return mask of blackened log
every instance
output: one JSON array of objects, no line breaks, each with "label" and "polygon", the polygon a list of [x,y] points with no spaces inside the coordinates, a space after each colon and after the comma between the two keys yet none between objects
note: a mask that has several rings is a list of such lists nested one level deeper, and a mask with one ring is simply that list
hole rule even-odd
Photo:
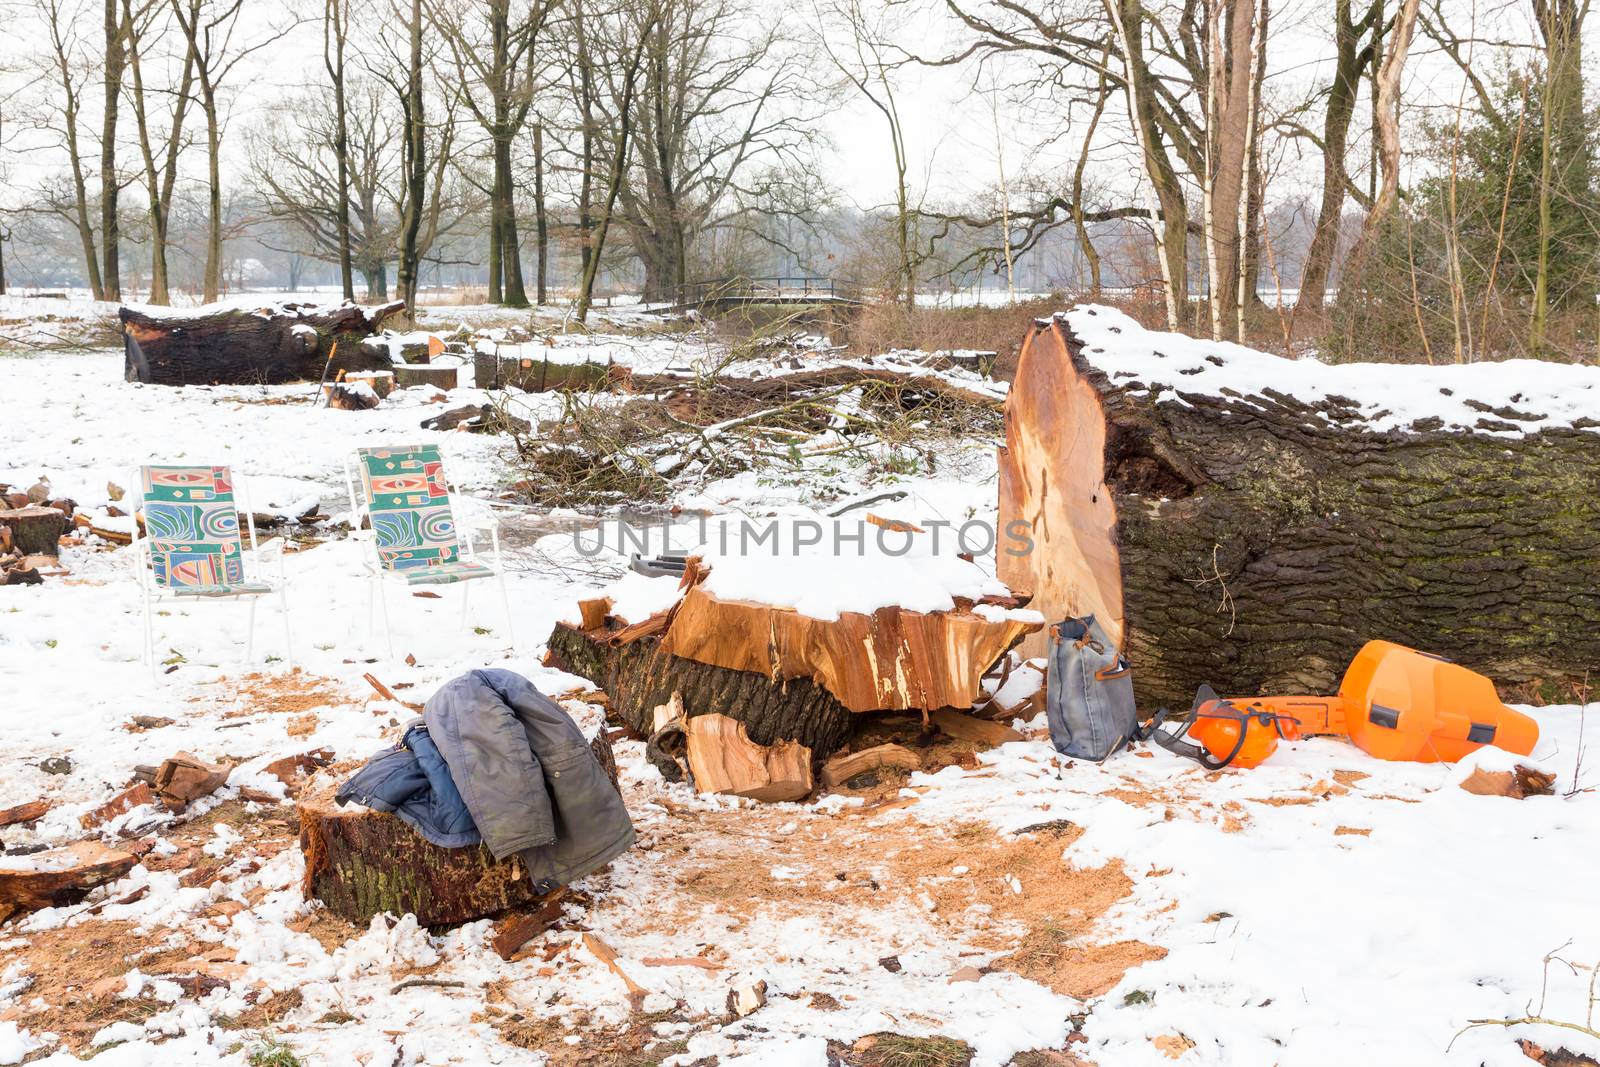
[{"label": "blackened log", "polygon": [[[123,306],[119,311],[125,346],[126,380],[168,385],[209,384],[272,384],[298,380],[321,380],[326,368],[330,380],[340,371],[389,370],[393,364],[383,347],[363,344],[388,318],[406,310],[403,301],[374,307],[345,303],[337,305],[281,304],[259,308],[207,306],[191,312]],[[331,367],[327,361],[338,345]]]}]

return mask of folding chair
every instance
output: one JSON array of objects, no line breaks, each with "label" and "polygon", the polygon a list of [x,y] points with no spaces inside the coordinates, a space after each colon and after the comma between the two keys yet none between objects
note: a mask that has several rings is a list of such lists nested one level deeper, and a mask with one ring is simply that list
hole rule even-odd
[{"label": "folding chair", "polygon": [[[381,608],[389,656],[395,655],[384,587],[386,579],[401,582],[408,588],[462,583],[462,626],[467,623],[471,581],[482,578],[498,577],[509,637],[515,648],[514,630],[501,553],[498,519],[493,516],[471,517],[460,526],[466,536],[460,536],[438,446],[423,444],[393,447],[360,449],[346,460],[346,476],[356,537],[371,546],[363,561],[374,583],[369,588],[369,633],[374,595]],[[479,561],[473,533],[488,531],[495,561],[493,568]],[[360,530],[363,507],[371,529]]]},{"label": "folding chair", "polygon": [[233,480],[229,467],[147,465],[136,469],[133,484],[139,487],[138,507],[143,516],[144,536],[136,514],[132,542],[135,569],[143,600],[145,632],[144,653],[154,675],[156,666],[152,604],[158,600],[249,599],[250,607],[245,662],[253,660],[256,605],[261,596],[277,593],[284,627],[286,660],[292,664],[292,646],[281,540],[267,542],[276,545],[276,578],[263,577],[262,554],[249,508],[244,507],[249,535],[248,566],[240,532]]}]

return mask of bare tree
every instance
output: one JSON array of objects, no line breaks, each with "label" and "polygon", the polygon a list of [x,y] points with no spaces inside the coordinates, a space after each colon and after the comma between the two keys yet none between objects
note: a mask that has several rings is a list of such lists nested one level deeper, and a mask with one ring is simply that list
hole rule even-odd
[{"label": "bare tree", "polygon": [[118,212],[120,185],[116,157],[119,103],[127,55],[129,23],[118,0],[103,0],[104,59],[102,83],[103,98],[101,148],[101,227],[104,262],[102,277],[105,300],[121,300],[119,247],[120,235]]},{"label": "bare tree", "polygon": [[[451,54],[456,72],[467,89],[462,96],[468,110],[489,138],[493,175],[489,251],[489,301],[514,306],[527,306],[521,261],[512,164],[512,147],[527,123],[534,100],[536,83],[536,46],[554,7],[554,0],[531,0],[514,8],[512,0],[473,0],[469,3],[433,3],[430,9],[435,26],[440,29]],[[481,89],[485,100],[473,90]]]},{"label": "bare tree", "polygon": [[333,145],[336,179],[334,215],[334,228],[343,297],[348,300],[354,300],[353,260],[351,243],[350,204],[351,177],[350,172],[347,85],[345,56],[349,27],[349,0],[325,0],[323,27],[323,57],[332,93],[334,113],[334,134]]},{"label": "bare tree", "polygon": [[96,230],[91,216],[79,124],[84,89],[90,77],[93,62],[77,29],[78,10],[65,0],[36,0],[37,9],[44,21],[49,44],[48,71],[54,84],[48,108],[39,123],[59,136],[68,163],[70,182],[64,194],[46,195],[46,209],[71,222],[79,238],[92,295],[97,300],[106,298],[97,251]]},{"label": "bare tree", "polygon": [[171,0],[172,9],[184,34],[194,66],[197,101],[206,120],[208,208],[208,231],[203,282],[204,298],[208,303],[219,298],[221,292],[224,225],[222,197],[221,144],[223,128],[221,90],[242,61],[286,36],[294,22],[264,31],[247,43],[235,37],[246,29],[240,22],[245,0]]},{"label": "bare tree", "polygon": [[150,232],[151,273],[149,303],[160,305],[170,304],[170,276],[168,262],[169,224],[181,153],[186,146],[184,124],[194,78],[194,58],[186,45],[181,49],[181,73],[176,87],[159,90],[171,99],[166,108],[166,129],[164,137],[153,122],[150,98],[159,91],[147,85],[144,74],[150,51],[163,36],[159,23],[166,10],[155,0],[135,9],[133,0],[123,0],[124,19],[128,28],[127,56],[133,107],[144,176]]}]

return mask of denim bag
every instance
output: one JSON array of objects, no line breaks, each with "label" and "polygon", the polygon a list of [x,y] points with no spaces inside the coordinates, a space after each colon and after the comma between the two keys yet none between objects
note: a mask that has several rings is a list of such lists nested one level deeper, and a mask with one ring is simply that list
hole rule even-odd
[{"label": "denim bag", "polygon": [[1099,762],[1121,749],[1131,740],[1140,737],[1129,664],[1112,645],[1092,615],[1063,621],[1050,627],[1047,675],[1046,708],[1052,743],[1058,752],[1070,757]]}]

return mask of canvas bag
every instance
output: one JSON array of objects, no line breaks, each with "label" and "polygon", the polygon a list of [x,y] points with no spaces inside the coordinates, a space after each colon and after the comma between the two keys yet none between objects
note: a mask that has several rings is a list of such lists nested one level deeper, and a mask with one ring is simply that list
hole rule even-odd
[{"label": "canvas bag", "polygon": [[1052,743],[1062,755],[1100,762],[1140,736],[1129,664],[1112,645],[1092,615],[1082,618],[1069,618],[1050,627],[1047,666],[1046,710]]}]

